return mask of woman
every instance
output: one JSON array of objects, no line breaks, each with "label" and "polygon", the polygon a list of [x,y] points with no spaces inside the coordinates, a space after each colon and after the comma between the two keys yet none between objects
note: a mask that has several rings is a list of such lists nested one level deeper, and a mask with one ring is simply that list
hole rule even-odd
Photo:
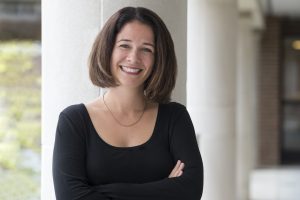
[{"label": "woman", "polygon": [[53,158],[53,173],[54,183],[57,200],[106,200],[110,199],[127,200],[137,199],[142,200],[199,200],[202,194],[203,182],[203,166],[192,123],[186,108],[181,104],[170,101],[171,92],[174,88],[177,68],[173,42],[171,36],[162,20],[153,12],[145,8],[126,7],[120,10],[109,19],[95,40],[90,57],[90,77],[93,83],[100,87],[107,88],[107,92],[101,97],[89,103],[70,106],[61,112],[58,123]]}]

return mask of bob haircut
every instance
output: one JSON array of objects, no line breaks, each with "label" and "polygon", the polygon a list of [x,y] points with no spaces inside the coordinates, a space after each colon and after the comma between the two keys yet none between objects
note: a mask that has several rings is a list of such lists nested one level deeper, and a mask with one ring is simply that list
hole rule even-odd
[{"label": "bob haircut", "polygon": [[160,103],[166,103],[170,101],[171,94],[176,82],[177,68],[177,64],[173,41],[169,32],[166,26],[162,20],[157,14],[150,10],[142,7],[124,7],[111,16],[95,39],[89,58],[89,73],[92,84],[103,88],[119,86],[118,85],[111,72],[111,58],[117,34],[120,32],[124,25],[135,20],[136,20],[151,27],[154,35],[155,52],[154,55],[154,64],[150,75],[144,84],[144,93],[148,101]]}]

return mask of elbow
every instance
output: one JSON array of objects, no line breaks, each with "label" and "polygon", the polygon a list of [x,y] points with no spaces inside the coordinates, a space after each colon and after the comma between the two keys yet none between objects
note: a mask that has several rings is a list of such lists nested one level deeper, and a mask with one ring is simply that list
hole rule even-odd
[{"label": "elbow", "polygon": [[191,173],[190,180],[190,186],[187,191],[186,198],[187,196],[189,200],[200,200],[202,196],[203,192],[204,181],[203,168],[203,167],[201,168],[197,168],[193,175]]},{"label": "elbow", "polygon": [[180,199],[196,200],[200,200],[202,196],[203,190],[203,176],[198,173],[197,175],[187,177],[186,175],[182,180],[183,180],[180,185],[182,185],[181,186],[177,188],[176,193],[174,193],[173,199]]},{"label": "elbow", "polygon": [[203,188],[202,186],[198,185],[196,186],[198,187],[194,186],[189,188],[179,194],[177,194],[175,198],[177,199],[181,199],[196,200],[200,200],[202,196]]},{"label": "elbow", "polygon": [[203,190],[203,179],[201,178],[198,179],[200,180],[196,180],[193,185],[189,190],[189,194],[185,195],[190,198],[187,199],[192,200],[200,200],[202,196]]}]

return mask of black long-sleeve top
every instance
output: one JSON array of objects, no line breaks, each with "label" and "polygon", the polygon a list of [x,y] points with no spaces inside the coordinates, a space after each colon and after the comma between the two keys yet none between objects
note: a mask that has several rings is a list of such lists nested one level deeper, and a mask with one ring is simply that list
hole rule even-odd
[{"label": "black long-sleeve top", "polygon": [[[200,200],[203,188],[203,166],[201,157],[197,143],[193,126],[189,115],[185,107],[178,103],[173,102],[166,104],[160,104],[154,130],[149,140],[143,144],[132,147],[116,147],[104,142],[96,131],[84,104],[73,105],[63,110],[60,114],[57,127],[53,157],[53,177],[56,196],[57,200],[168,200]],[[181,160],[185,165],[183,174],[179,177],[173,178],[167,178],[178,160]]]}]

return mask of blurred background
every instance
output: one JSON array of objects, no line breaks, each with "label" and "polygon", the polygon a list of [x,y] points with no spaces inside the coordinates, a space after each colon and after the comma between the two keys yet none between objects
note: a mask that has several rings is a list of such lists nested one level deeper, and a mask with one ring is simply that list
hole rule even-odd
[{"label": "blurred background", "polygon": [[38,0],[0,0],[0,200],[36,200],[40,199],[41,148],[41,48],[41,2]]},{"label": "blurred background", "polygon": [[[54,135],[59,112],[68,105],[88,101],[101,95],[102,90],[91,85],[88,79],[87,58],[94,38],[107,18],[122,6],[145,6],[157,12],[166,23],[174,39],[179,67],[178,79],[173,99],[186,105],[192,117],[204,163],[205,179],[203,200],[298,200],[300,195],[300,0],[163,0],[159,1],[147,0],[103,0],[43,1],[42,11],[43,31],[43,46],[41,47],[41,2],[37,0],[0,0],[0,200],[35,199],[52,200],[54,197],[51,173],[51,165]],[[41,79],[41,48],[43,49],[43,79]],[[41,98],[41,83],[43,87],[43,95]],[[43,104],[43,111],[41,114],[41,100]]]}]

